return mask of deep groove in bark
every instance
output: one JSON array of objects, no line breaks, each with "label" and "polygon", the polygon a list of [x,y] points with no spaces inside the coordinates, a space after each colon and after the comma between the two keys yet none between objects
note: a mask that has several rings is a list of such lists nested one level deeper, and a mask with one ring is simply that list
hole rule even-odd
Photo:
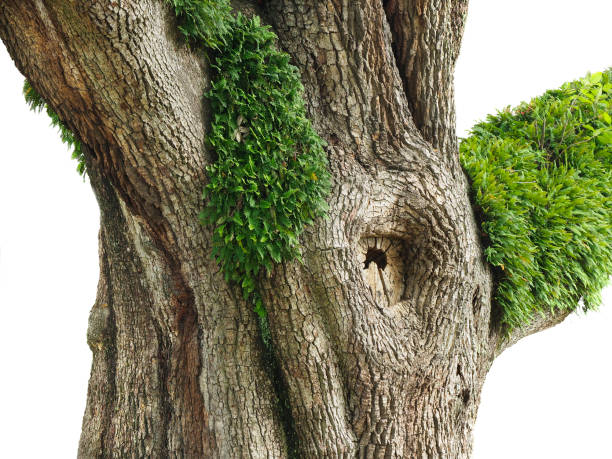
[{"label": "deep groove in bark", "polygon": [[480,290],[480,286],[477,286],[474,292],[472,302],[472,307],[474,314],[475,317],[479,314],[481,306]]},{"label": "deep groove in bark", "polygon": [[457,0],[453,2],[412,0],[381,0],[392,39],[391,46],[395,62],[415,125],[422,135],[435,149],[452,156],[456,154],[457,146],[455,126],[453,72],[458,53],[467,11],[468,0]]},{"label": "deep groove in bark", "polygon": [[[105,412],[105,420],[102,422],[103,428],[101,435],[101,457],[106,457],[111,455],[105,453],[105,446],[112,444],[112,432],[110,428],[112,418],[111,414],[114,410],[116,395],[116,363],[117,359],[116,338],[116,331],[113,298],[111,293],[113,287],[108,265],[108,259],[106,253],[103,258],[101,269],[103,269],[106,280],[109,293],[106,299],[109,310],[109,315],[108,322],[110,326],[110,343],[104,350],[108,364],[107,368],[108,382],[110,389],[110,398],[109,402],[111,405]],[[104,231],[102,228],[100,231]]]},{"label": "deep groove in bark", "polygon": [[400,76],[401,83],[407,100],[409,110],[412,115],[415,125],[426,140],[432,141],[424,130],[424,117],[419,108],[419,101],[415,100],[407,75],[401,70],[402,64],[401,65],[402,57],[398,48],[397,41],[402,39],[400,35],[394,26],[393,15],[395,11],[397,0],[382,0],[383,7],[392,38],[391,47]]},{"label": "deep groove in bark", "polygon": [[407,81],[406,76],[401,70],[401,57],[397,46],[398,34],[394,27],[393,14],[396,7],[397,0],[380,0],[385,14],[387,25],[391,33],[391,48],[395,61],[395,65],[399,72],[402,87],[407,100],[409,109],[413,117],[414,122],[418,130],[423,134],[422,119],[418,115],[416,106],[409,90],[409,82]]},{"label": "deep groove in bark", "polygon": [[461,399],[462,397],[463,404],[467,406],[469,402],[471,393],[469,389],[464,389],[461,394]]},{"label": "deep groove in bark", "polygon": [[167,345],[160,327],[155,320],[152,320],[157,337],[158,343],[158,377],[162,384],[160,384],[161,396],[162,401],[160,405],[162,412],[162,428],[164,433],[161,453],[164,456],[168,456],[168,436],[172,407],[168,390],[168,384],[169,372],[168,368],[169,354]]},{"label": "deep groove in bark", "polygon": [[285,379],[279,362],[274,352],[274,347],[269,328],[269,322],[267,317],[261,318],[258,317],[259,328],[262,348],[263,349],[262,356],[264,369],[267,373],[276,396],[278,414],[284,432],[287,449],[288,459],[298,459],[298,437],[295,428],[295,423],[291,411],[288,393],[288,385]]},{"label": "deep groove in bark", "polygon": [[[210,447],[213,442],[209,435],[204,433],[208,428],[208,424],[205,414],[204,400],[200,389],[198,380],[201,368],[201,359],[200,354],[201,344],[198,329],[198,315],[195,305],[195,299],[194,294],[184,278],[181,270],[171,252],[166,248],[163,240],[154,240],[171,270],[175,296],[171,299],[175,300],[175,326],[177,333],[178,348],[174,354],[162,336],[160,340],[160,347],[163,342],[163,357],[160,361],[160,380],[163,381],[164,408],[167,414],[164,418],[166,432],[168,432],[170,416],[172,405],[168,388],[171,381],[175,381],[180,387],[185,409],[192,415],[181,419],[181,424],[194,430],[193,434],[185,434],[184,439],[187,443],[184,448],[189,454],[203,455]],[[168,452],[167,435],[166,434],[164,446]],[[195,368],[191,367],[192,360],[196,360]],[[161,335],[161,331],[156,324],[156,329]],[[197,354],[197,359],[193,359],[193,353]],[[203,438],[209,441],[202,443]]]}]

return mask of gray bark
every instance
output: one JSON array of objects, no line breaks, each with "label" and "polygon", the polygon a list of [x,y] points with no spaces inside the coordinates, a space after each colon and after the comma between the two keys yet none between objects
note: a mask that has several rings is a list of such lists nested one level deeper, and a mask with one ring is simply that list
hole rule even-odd
[{"label": "gray bark", "polygon": [[[242,299],[239,289],[226,283],[211,256],[211,229],[200,227],[197,219],[210,156],[205,145],[208,109],[202,97],[210,75],[202,54],[182,44],[170,8],[162,1],[5,0],[0,6],[0,36],[20,70],[85,144],[91,183],[101,208],[100,280],[87,334],[93,361],[79,457],[287,457],[294,443],[301,457],[468,457],[481,388],[494,356],[523,336],[555,324],[565,317],[550,316],[506,338],[499,328],[491,300],[493,284],[469,201],[467,182],[459,166],[455,134],[452,77],[468,2],[431,0],[346,1],[269,0],[263,12],[302,75],[309,114],[319,134],[326,139],[333,181],[329,220],[319,220],[302,235],[304,261],[279,264],[259,285],[268,314],[280,381],[270,373],[254,312]],[[242,1],[239,7],[248,13],[257,9],[256,2]],[[278,396],[285,397],[289,408],[284,414]],[[386,263],[377,263],[385,250]]]}]

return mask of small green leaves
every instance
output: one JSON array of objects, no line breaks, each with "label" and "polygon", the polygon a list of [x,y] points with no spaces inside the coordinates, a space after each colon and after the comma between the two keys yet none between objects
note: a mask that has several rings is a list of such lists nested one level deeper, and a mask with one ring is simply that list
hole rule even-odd
[{"label": "small green leaves", "polygon": [[227,43],[213,54],[213,68],[217,71],[208,96],[214,113],[223,114],[214,117],[209,142],[217,154],[217,161],[208,168],[210,179],[205,191],[207,206],[201,217],[202,224],[214,224],[229,215],[224,227],[225,236],[214,232],[215,256],[229,277],[238,276],[244,290],[251,290],[251,279],[263,268],[270,269],[273,264],[299,256],[298,236],[306,224],[324,213],[326,196],[329,186],[329,177],[323,144],[307,120],[301,94],[302,89],[297,70],[290,65],[287,55],[278,51],[274,44],[275,36],[257,20],[238,15],[235,19]]},{"label": "small green leaves", "polygon": [[495,299],[503,311],[502,321],[511,328],[527,323],[534,314],[554,310],[575,310],[581,300],[585,309],[597,306],[600,291],[612,273],[612,127],[610,122],[612,111],[612,69],[566,84],[512,110],[508,108],[473,127],[471,135],[460,144],[461,162],[471,181],[472,195],[481,222],[487,260],[495,269],[497,284]]},{"label": "small green leaves", "polygon": [[245,298],[251,298],[259,315],[264,317],[265,311],[255,288],[255,279],[262,269],[270,270],[273,264],[300,257],[299,236],[304,227],[326,212],[325,198],[331,185],[323,143],[307,119],[302,94],[303,90],[297,69],[290,64],[288,55],[277,50],[275,34],[261,24],[258,17],[232,16],[228,0],[168,0],[174,8],[182,32],[188,41],[208,47],[213,76],[210,90],[206,95],[210,102],[213,115],[208,142],[218,156],[216,162],[208,167],[209,182],[202,195],[208,204],[199,217],[203,225],[213,225],[213,255],[221,265],[226,279],[241,286]]},{"label": "small green leaves", "polygon": [[231,8],[228,0],[166,0],[173,6],[175,14],[177,18],[179,30],[188,42],[198,45],[203,45],[212,49],[217,49],[223,45],[224,38],[229,31],[231,20]]},{"label": "small green leaves", "polygon": [[81,142],[75,134],[63,124],[54,110],[53,111],[26,79],[23,88],[23,94],[25,99],[31,110],[39,112],[44,109],[51,120],[51,125],[59,129],[62,142],[72,149],[72,158],[78,160],[77,171],[83,177],[86,171],[85,159],[81,147]]}]

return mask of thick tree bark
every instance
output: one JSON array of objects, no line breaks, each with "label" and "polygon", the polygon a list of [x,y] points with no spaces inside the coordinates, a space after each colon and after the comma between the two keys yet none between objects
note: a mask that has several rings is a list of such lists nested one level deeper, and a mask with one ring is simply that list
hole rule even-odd
[{"label": "thick tree bark", "polygon": [[[79,452],[80,457],[288,457],[294,444],[300,457],[468,457],[482,383],[495,355],[521,337],[559,322],[564,316],[549,316],[507,338],[499,328],[492,305],[492,276],[482,257],[482,248],[457,155],[452,78],[468,2],[461,0],[326,1],[268,0],[264,14],[302,74],[309,114],[319,134],[326,139],[333,180],[329,219],[319,221],[303,234],[304,261],[279,264],[259,285],[269,317],[274,353],[281,377],[274,375],[261,340],[256,316],[235,286],[227,285],[211,257],[210,229],[200,227],[197,218],[210,155],[205,146],[208,111],[202,96],[210,76],[203,55],[181,43],[170,8],[162,1],[5,0],[0,6],[0,35],[19,69],[85,144],[89,175],[101,209],[99,288],[87,332],[93,363]],[[250,15],[258,2],[242,1],[239,6]]]}]

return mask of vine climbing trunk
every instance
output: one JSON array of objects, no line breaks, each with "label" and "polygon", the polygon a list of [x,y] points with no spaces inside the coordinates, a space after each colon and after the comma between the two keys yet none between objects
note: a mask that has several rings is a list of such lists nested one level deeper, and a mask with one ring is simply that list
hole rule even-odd
[{"label": "vine climbing trunk", "polygon": [[233,6],[247,15],[259,14],[278,36],[278,46],[289,53],[303,80],[307,113],[326,146],[332,180],[327,219],[319,219],[301,235],[303,261],[286,261],[259,275],[258,289],[268,314],[271,347],[263,343],[258,318],[238,286],[226,282],[212,255],[212,229],[198,224],[207,167],[216,159],[205,142],[212,114],[202,95],[209,86],[211,72],[202,50],[183,43],[172,9],[162,0],[100,0],[96,1],[6,0],[0,4],[0,35],[19,69],[64,122],[81,139],[91,184],[100,205],[100,281],[87,332],[93,358],[79,457],[468,457],[481,387],[493,359],[506,346],[525,335],[559,322],[564,315],[546,316],[508,336],[499,329],[491,300],[492,276],[485,262],[463,172],[459,165],[455,135],[452,76],[468,4],[464,0],[313,1],[298,0],[239,1]]}]

